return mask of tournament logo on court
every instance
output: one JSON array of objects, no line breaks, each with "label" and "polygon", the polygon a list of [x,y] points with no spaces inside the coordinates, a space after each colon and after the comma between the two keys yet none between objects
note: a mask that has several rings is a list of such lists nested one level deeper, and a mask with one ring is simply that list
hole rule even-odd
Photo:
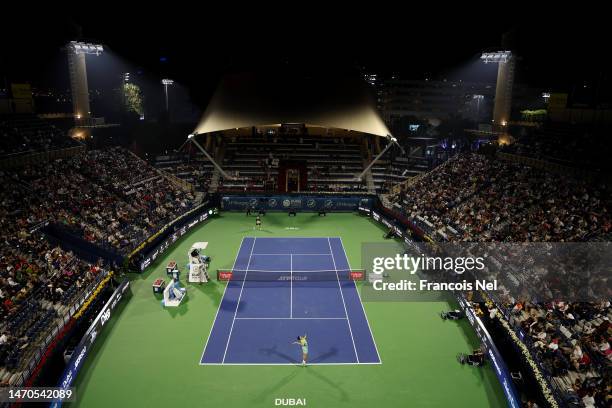
[{"label": "tournament logo on court", "polygon": [[273,208],[277,206],[277,200],[273,198],[268,201],[268,206],[271,208]]},{"label": "tournament logo on court", "polygon": [[290,207],[291,203],[292,202],[288,199],[286,199],[282,201],[282,205],[285,207]]},{"label": "tournament logo on court", "polygon": [[333,207],[333,201],[329,199],[327,199],[326,201],[325,199],[324,206],[325,208],[329,208]]},{"label": "tournament logo on court", "polygon": [[308,199],[306,204],[308,208],[314,208],[316,205],[316,201],[313,199]]}]

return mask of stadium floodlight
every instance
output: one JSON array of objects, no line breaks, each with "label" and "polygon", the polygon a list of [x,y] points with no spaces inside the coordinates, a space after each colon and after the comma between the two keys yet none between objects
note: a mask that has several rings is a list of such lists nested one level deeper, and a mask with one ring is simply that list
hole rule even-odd
[{"label": "stadium floodlight", "polygon": [[77,41],[70,41],[64,48],[68,58],[69,70],[72,98],[74,117],[79,121],[87,121],[90,117],[89,91],[87,82],[86,59],[86,55],[94,55],[98,56],[104,51],[104,47],[100,44]]},{"label": "stadium floodlight", "polygon": [[174,81],[171,79],[162,79],[161,81],[162,85],[163,83],[165,96],[166,112],[170,111],[169,110],[168,93],[168,86],[174,84]]},{"label": "stadium floodlight", "polygon": [[511,51],[497,51],[495,52],[483,52],[480,58],[484,63],[505,63],[509,61],[512,55]]},{"label": "stadium floodlight", "polygon": [[476,101],[476,106],[477,110],[476,115],[477,121],[480,117],[480,105],[482,100],[484,100],[484,95],[479,94],[475,94],[471,97]]},{"label": "stadium floodlight", "polygon": [[68,48],[75,54],[88,54],[99,55],[103,52],[104,48],[101,44],[96,44],[76,41],[72,41],[68,44]]},{"label": "stadium floodlight", "polygon": [[512,101],[512,90],[514,79],[514,73],[516,60],[511,51],[482,52],[480,59],[485,63],[493,63],[498,65],[495,98],[493,113],[493,123],[497,126],[506,126],[509,120]]}]

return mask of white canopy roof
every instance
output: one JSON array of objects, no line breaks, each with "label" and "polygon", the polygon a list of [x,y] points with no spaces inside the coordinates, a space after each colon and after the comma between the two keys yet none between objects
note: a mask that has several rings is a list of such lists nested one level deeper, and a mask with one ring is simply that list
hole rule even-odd
[{"label": "white canopy roof", "polygon": [[194,132],[199,134],[246,127],[296,123],[332,128],[351,130],[386,137],[390,132],[380,117],[368,95],[366,85],[357,80],[308,78],[293,78],[273,76],[268,77],[243,74],[228,76],[221,82]]}]

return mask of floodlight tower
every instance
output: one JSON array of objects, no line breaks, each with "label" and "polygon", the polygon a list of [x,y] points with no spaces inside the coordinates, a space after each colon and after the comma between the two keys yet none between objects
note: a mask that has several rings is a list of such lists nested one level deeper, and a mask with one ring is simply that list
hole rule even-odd
[{"label": "floodlight tower", "polygon": [[496,52],[486,52],[481,55],[481,60],[485,63],[498,63],[498,69],[494,107],[493,116],[493,126],[504,128],[509,123],[512,100],[512,90],[514,78],[515,64],[515,58],[510,51],[498,51]]},{"label": "floodlight tower", "polygon": [[484,95],[478,94],[474,94],[472,99],[476,101],[476,120],[479,121],[480,119],[480,108],[481,102],[484,98]]},{"label": "floodlight tower", "polygon": [[169,110],[168,93],[168,87],[169,85],[173,85],[174,81],[171,79],[162,79],[161,83],[164,85],[165,98],[166,112],[170,111]]},{"label": "floodlight tower", "polygon": [[86,55],[100,55],[103,51],[103,45],[73,41],[71,41],[66,47],[68,58],[71,88],[74,117],[77,124],[85,123],[89,120],[91,116],[86,66]]}]

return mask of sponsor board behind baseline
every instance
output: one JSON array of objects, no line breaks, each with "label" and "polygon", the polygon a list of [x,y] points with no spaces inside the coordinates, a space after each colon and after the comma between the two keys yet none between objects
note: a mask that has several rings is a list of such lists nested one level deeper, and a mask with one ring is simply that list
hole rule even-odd
[{"label": "sponsor board behind baseline", "polygon": [[282,211],[287,210],[312,211],[326,210],[327,211],[355,211],[360,206],[371,207],[374,198],[369,197],[365,198],[361,196],[337,197],[285,196],[279,196],[256,197],[250,196],[223,196],[221,202],[222,209],[232,211],[244,211],[249,208],[257,210]]}]

